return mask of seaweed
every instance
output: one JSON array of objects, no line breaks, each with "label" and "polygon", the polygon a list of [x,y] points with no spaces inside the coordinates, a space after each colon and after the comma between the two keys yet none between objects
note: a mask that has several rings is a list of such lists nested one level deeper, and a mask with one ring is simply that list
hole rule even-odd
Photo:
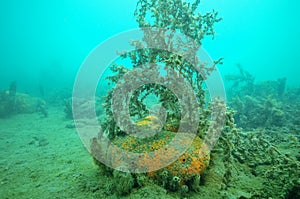
[{"label": "seaweed", "polygon": [[[222,59],[216,60],[212,67],[201,62],[195,53],[201,46],[201,40],[207,35],[214,37],[214,24],[222,19],[217,17],[218,13],[214,10],[203,15],[196,11],[200,1],[195,1],[194,3],[190,3],[179,1],[147,0],[140,0],[137,4],[134,14],[140,28],[144,28],[144,36],[143,40],[135,40],[131,41],[131,45],[137,50],[119,53],[122,59],[129,59],[132,64],[132,71],[146,68],[142,66],[149,66],[145,69],[155,69],[160,65],[165,66],[163,70],[168,76],[178,72],[186,81],[190,83],[196,95],[197,101],[200,105],[199,114],[201,116],[205,115],[205,91],[203,88],[203,83],[207,76],[215,69],[215,65],[221,63]],[[158,103],[168,110],[167,122],[180,121],[180,107],[175,95],[166,87],[155,84],[146,84],[135,90],[130,99],[130,117],[141,119],[149,113],[147,106],[144,101],[149,95],[154,95],[159,99]],[[116,136],[125,135],[123,131],[116,125],[111,108],[112,90],[105,96],[104,108],[106,113],[106,121],[102,124],[105,134],[108,134],[111,139]],[[107,77],[110,83],[116,85],[130,69],[122,65],[114,64],[109,68],[114,74]],[[175,31],[181,32],[194,41],[182,38],[175,38]],[[142,79],[146,77],[145,73],[140,73],[136,72],[134,79]],[[185,57],[174,53],[170,53],[175,47],[179,52],[188,53]],[[183,96],[187,96],[186,89],[181,90]],[[152,49],[154,45],[166,50]],[[152,76],[152,81],[160,82],[159,79]],[[156,30],[157,27],[164,28]],[[174,44],[170,41],[176,41]]]}]

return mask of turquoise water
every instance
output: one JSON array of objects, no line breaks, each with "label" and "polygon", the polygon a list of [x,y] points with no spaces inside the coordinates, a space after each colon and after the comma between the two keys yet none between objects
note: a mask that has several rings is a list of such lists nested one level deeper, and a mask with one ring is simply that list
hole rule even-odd
[{"label": "turquoise water", "polygon": [[[137,174],[123,173],[110,170],[93,160],[88,150],[97,150],[105,154],[112,148],[99,149],[97,143],[105,135],[112,135],[111,140],[130,148],[136,141],[124,136],[120,130],[110,129],[109,112],[102,107],[110,104],[111,100],[101,99],[115,84],[97,86],[96,113],[101,124],[109,129],[102,134],[98,127],[94,133],[98,140],[81,140],[74,123],[72,112],[77,105],[84,113],[91,102],[73,99],[74,107],[72,107],[72,90],[77,73],[87,56],[100,44],[110,38],[121,33],[138,27],[134,14],[137,0],[113,0],[109,1],[93,0],[60,0],[44,1],[32,0],[24,1],[0,1],[0,176],[0,198],[118,198],[122,197],[135,198],[149,197],[160,198],[298,198],[300,191],[300,81],[299,36],[300,2],[295,0],[205,0],[201,1],[198,11],[203,14],[215,9],[223,19],[215,25],[215,38],[208,36],[202,41],[202,45],[214,61],[224,57],[223,64],[217,66],[223,79],[226,91],[228,108],[222,135],[211,154],[210,163],[205,163],[206,169],[200,176],[198,167],[185,170],[184,164],[196,165],[203,163],[189,154],[177,161],[181,162],[167,169],[167,174],[160,170],[156,173]],[[151,105],[154,116],[146,117],[145,113],[139,115],[137,104],[130,106],[135,112],[135,120],[143,129],[146,125],[159,127],[161,106],[152,106],[158,99],[141,91],[139,95],[144,95],[148,110]],[[167,102],[172,101],[168,111],[174,115],[166,118],[164,130],[173,135],[178,129],[178,101],[174,100],[175,95],[169,94]],[[201,115],[203,122],[198,127],[197,135],[201,140],[206,135],[213,110],[210,106],[201,104]],[[165,138],[161,135],[152,140],[155,146],[148,146],[147,150],[152,150],[163,142]],[[76,118],[92,129],[90,115],[86,114],[88,119]],[[200,154],[195,143],[189,150],[196,154]],[[128,60],[117,59],[117,63],[129,64]],[[104,77],[112,74],[110,70],[105,70]],[[188,175],[188,171],[196,171],[197,175]],[[89,146],[87,151],[83,146],[82,141]],[[102,76],[101,83],[109,83]],[[206,100],[207,96],[202,96],[196,99]],[[176,177],[174,173],[179,171],[183,172]],[[176,180],[178,176],[182,178],[179,184]],[[164,76],[168,73],[163,71]]]},{"label": "turquoise water", "polygon": [[[13,80],[17,80],[20,89],[38,95],[37,87],[41,84],[48,89],[62,86],[71,86],[78,68],[91,50],[102,41],[120,32],[137,27],[133,14],[136,1],[98,1],[94,0],[86,1],[35,1],[1,1],[0,11],[1,19],[0,44],[1,60],[0,76],[1,80],[0,88],[4,89]],[[230,73],[236,69],[236,64],[240,63],[259,80],[273,79],[286,77],[289,85],[299,85],[298,77],[299,73],[298,68],[299,64],[298,53],[300,28],[297,24],[300,17],[298,10],[299,4],[296,0],[288,1],[279,0],[249,1],[230,0],[212,1],[204,0],[200,9],[206,11],[216,9],[224,20],[216,25],[216,37],[213,41],[209,38],[205,39],[203,46],[214,59],[224,57],[224,65],[219,67],[223,73]]]}]

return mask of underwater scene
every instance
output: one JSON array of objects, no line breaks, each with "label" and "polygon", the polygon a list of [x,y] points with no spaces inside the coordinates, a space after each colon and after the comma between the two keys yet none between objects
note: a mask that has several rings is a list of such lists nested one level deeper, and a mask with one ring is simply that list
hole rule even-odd
[{"label": "underwater scene", "polygon": [[6,199],[51,198],[120,198],[141,199],[197,198],[218,199],[300,199],[300,61],[299,56],[300,36],[300,3],[295,0],[140,0],[113,0],[109,1],[91,0],[77,0],[27,1],[15,0],[0,2],[0,170],[0,198]]}]

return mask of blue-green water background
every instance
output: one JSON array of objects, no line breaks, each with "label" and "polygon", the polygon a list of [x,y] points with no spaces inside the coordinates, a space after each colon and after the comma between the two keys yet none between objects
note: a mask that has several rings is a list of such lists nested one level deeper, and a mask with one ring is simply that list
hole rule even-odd
[{"label": "blue-green water background", "polygon": [[[16,80],[18,84],[18,91],[35,95],[39,95],[39,89],[41,85],[46,91],[51,92],[56,89],[72,87],[77,71],[85,58],[93,48],[106,39],[120,32],[137,27],[133,14],[137,1],[127,0],[113,0],[109,1],[93,0],[54,0],[50,1],[30,0],[26,1],[16,0],[2,0],[0,6],[0,89],[6,89],[11,81]],[[300,44],[300,28],[299,24],[300,14],[300,2],[295,0],[202,0],[199,10],[203,13],[210,10],[215,9],[224,20],[216,25],[216,36],[214,40],[209,37],[203,41],[203,46],[214,60],[224,56],[224,64],[219,67],[223,75],[237,72],[236,64],[240,63],[245,69],[255,76],[256,81],[287,77],[287,84],[291,86],[300,86],[299,76],[300,72],[299,48]]]}]

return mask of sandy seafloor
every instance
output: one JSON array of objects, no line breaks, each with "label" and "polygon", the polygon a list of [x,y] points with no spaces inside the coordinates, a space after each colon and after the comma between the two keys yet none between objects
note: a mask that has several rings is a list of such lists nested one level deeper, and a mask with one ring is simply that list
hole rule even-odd
[{"label": "sandy seafloor", "polygon": [[49,109],[49,117],[45,118],[38,113],[30,114],[22,114],[3,119],[0,119],[0,154],[1,158],[0,167],[0,192],[1,198],[59,198],[66,197],[83,198],[79,190],[78,178],[84,174],[89,175],[97,171],[89,154],[82,145],[79,137],[74,129],[64,128],[68,121],[64,119],[64,113],[57,109]]},{"label": "sandy seafloor", "polygon": [[[110,198],[121,198],[114,194],[110,178],[102,173],[94,163],[92,157],[84,147],[77,133],[75,128],[66,128],[67,125],[71,124],[71,120],[65,119],[65,114],[62,107],[49,108],[49,116],[46,118],[37,113],[29,114],[22,114],[0,119],[0,198]],[[228,188],[228,197],[224,197],[224,193],[220,196],[220,184],[217,183],[223,180],[219,177],[225,172],[221,157],[215,157],[214,165],[207,181],[200,192],[187,195],[186,198],[250,198],[250,193],[257,191],[261,191],[265,183],[269,183],[265,179],[259,176],[255,176],[247,171],[247,167],[240,164],[235,165],[237,171],[234,171],[231,187]],[[177,193],[169,192],[155,184],[141,188],[135,188],[127,195],[123,198],[184,198]],[[299,146],[295,146],[292,151],[299,152]],[[291,150],[287,145],[286,149]]]}]

